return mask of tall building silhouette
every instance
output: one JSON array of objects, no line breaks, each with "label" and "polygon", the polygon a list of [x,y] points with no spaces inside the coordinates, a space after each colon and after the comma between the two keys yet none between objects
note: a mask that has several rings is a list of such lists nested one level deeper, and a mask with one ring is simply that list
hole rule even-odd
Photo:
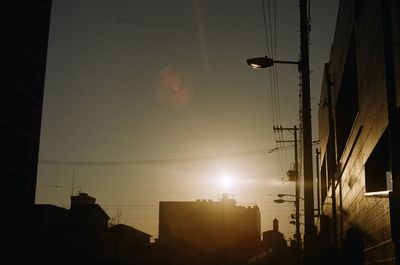
[{"label": "tall building silhouette", "polygon": [[10,206],[26,206],[34,203],[41,121],[48,39],[51,1],[47,0],[35,1],[19,0],[17,1],[6,1],[1,5],[0,18],[1,29],[0,34],[1,71],[0,78],[1,89],[0,96],[0,106],[1,156],[0,161],[2,180],[1,202]]},{"label": "tall building silhouette", "polygon": [[[0,169],[2,178],[0,197],[2,205],[2,235],[1,242],[6,254],[17,259],[28,259],[28,250],[30,246],[30,228],[35,197],[38,156],[45,74],[51,4],[50,0],[33,1],[25,0],[16,0],[14,1],[2,1],[0,11],[0,88]],[[19,255],[22,251],[26,255]],[[19,263],[16,259],[14,264]]]}]

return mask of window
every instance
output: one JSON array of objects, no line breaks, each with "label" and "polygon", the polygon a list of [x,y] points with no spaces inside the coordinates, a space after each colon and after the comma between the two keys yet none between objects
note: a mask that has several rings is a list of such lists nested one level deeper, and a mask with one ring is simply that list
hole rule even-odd
[{"label": "window", "polygon": [[366,193],[386,192],[392,190],[392,182],[390,168],[389,144],[388,139],[388,134],[387,129],[381,137],[365,164],[365,171]]},{"label": "window", "polygon": [[343,73],[340,89],[337,97],[335,109],[336,122],[335,126],[336,134],[336,138],[337,160],[339,161],[341,157],[347,142],[350,133],[357,115],[359,106],[358,93],[358,86],[356,62],[355,45],[354,37],[352,37],[349,48],[344,68]]}]

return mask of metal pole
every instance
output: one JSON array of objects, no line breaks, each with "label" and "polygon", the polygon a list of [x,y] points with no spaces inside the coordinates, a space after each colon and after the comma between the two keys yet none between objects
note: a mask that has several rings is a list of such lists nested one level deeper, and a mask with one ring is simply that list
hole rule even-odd
[{"label": "metal pole", "polygon": [[328,177],[331,187],[332,223],[331,221],[332,233],[332,243],[334,248],[337,249],[338,245],[337,238],[337,223],[336,200],[336,183],[335,178],[336,165],[335,142],[334,133],[335,127],[333,113],[332,90],[332,82],[331,77],[329,71],[329,67],[325,67],[325,71],[327,90],[328,109],[329,127],[328,150],[327,155]]},{"label": "metal pole", "polygon": [[71,196],[75,195],[72,193],[74,193],[74,189],[75,175],[75,171],[73,167],[72,181],[71,194]]},{"label": "metal pole", "polygon": [[296,239],[298,251],[298,256],[299,256],[301,248],[302,242],[301,244],[300,224],[300,210],[299,206],[300,202],[300,188],[299,177],[299,173],[298,168],[299,170],[298,159],[297,132],[298,128],[294,125],[294,134],[295,164],[295,173],[296,181],[295,186],[296,184],[295,191],[295,195],[296,201],[295,199],[296,217],[295,215],[296,221]]},{"label": "metal pole", "polygon": [[320,189],[320,182],[319,165],[319,158],[320,152],[317,147],[315,150],[316,154],[315,153],[316,163],[316,176],[317,194],[317,203],[318,217],[320,217],[321,209]]},{"label": "metal pole", "polygon": [[298,168],[299,170],[298,155],[298,146],[297,131],[300,129],[295,126],[293,128],[277,127],[273,126],[274,133],[276,131],[281,131],[285,130],[289,131],[293,131],[294,135],[294,139],[293,141],[289,140],[278,140],[275,142],[294,142],[294,151],[295,157],[294,155],[295,163],[295,202],[294,200],[296,210],[295,208],[296,230],[295,232],[296,236],[296,245],[298,253],[298,258],[300,258],[300,253],[302,246],[300,228],[300,182],[299,173]]},{"label": "metal pole", "polygon": [[310,94],[309,47],[309,26],[307,6],[307,0],[300,0],[300,30],[301,46],[300,44],[301,52],[301,66],[300,68],[302,80],[302,118],[303,140],[303,158],[304,180],[304,199],[305,221],[305,228],[304,245],[305,251],[309,250],[314,236],[314,218],[313,173],[312,143],[311,120]]}]

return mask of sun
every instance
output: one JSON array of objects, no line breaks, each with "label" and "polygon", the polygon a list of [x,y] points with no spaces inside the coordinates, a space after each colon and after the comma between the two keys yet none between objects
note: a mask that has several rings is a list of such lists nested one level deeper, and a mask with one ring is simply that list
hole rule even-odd
[{"label": "sun", "polygon": [[230,177],[226,176],[224,176],[223,178],[222,176],[221,183],[222,185],[226,187],[228,187],[232,185],[232,179]]},{"label": "sun", "polygon": [[233,177],[229,174],[225,172],[226,173],[221,174],[220,181],[221,186],[224,188],[230,188],[234,186],[234,181]]}]

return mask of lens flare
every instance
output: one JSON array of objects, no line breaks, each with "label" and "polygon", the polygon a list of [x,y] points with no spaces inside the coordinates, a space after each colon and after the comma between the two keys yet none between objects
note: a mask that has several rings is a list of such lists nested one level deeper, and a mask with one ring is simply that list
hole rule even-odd
[{"label": "lens flare", "polygon": [[193,92],[189,76],[182,71],[172,67],[165,67],[158,73],[155,79],[155,90],[157,98],[161,103],[169,107],[175,108],[179,108],[187,106],[191,99]]}]

